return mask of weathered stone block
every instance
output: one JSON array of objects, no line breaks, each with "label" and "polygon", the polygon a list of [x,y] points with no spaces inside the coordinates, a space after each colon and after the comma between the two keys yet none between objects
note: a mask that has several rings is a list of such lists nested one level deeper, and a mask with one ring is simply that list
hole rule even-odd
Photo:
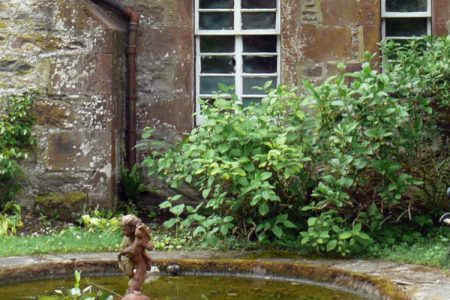
[{"label": "weathered stone block", "polygon": [[322,66],[318,65],[313,65],[311,66],[307,66],[303,68],[303,74],[305,77],[314,78],[320,78],[323,74],[323,70]]},{"label": "weathered stone block", "polygon": [[11,73],[24,74],[30,72],[33,68],[33,66],[28,62],[24,60],[18,59],[2,59],[4,60],[0,60],[0,72],[6,72]]},{"label": "weathered stone block", "polygon": [[348,27],[320,27],[308,24],[304,24],[299,37],[304,46],[302,48],[303,52],[303,57],[306,59],[325,62],[329,60],[343,60],[351,57],[352,51],[352,38],[351,29]]},{"label": "weathered stone block", "polygon": [[58,132],[50,134],[49,138],[47,154],[47,168],[52,171],[65,171],[69,172],[78,171],[92,171],[110,159],[109,155],[111,152],[111,133],[105,132],[86,132],[66,131],[64,132]]},{"label": "weathered stone block", "polygon": [[37,196],[35,199],[35,212],[43,214],[47,216],[56,217],[61,220],[66,221],[74,221],[78,219],[86,210],[89,204],[88,201],[88,194],[84,192],[75,192],[71,193],[55,193],[44,195]]},{"label": "weathered stone block", "polygon": [[364,51],[368,51],[371,53],[375,53],[379,52],[378,42],[379,43],[381,39],[381,34],[380,27],[378,26],[371,26],[365,25],[363,28],[363,39]]},{"label": "weathered stone block", "polygon": [[96,95],[100,94],[105,95],[110,95],[114,94],[113,77],[113,55],[109,54],[104,54],[92,55],[89,54],[85,55],[68,55],[56,57],[51,67],[51,81],[50,94],[57,94],[74,95],[81,94]]},{"label": "weathered stone block", "polygon": [[72,116],[70,108],[66,104],[60,103],[59,105],[55,103],[44,101],[46,102],[36,102],[33,107],[33,112],[36,118],[37,125],[42,126],[47,128],[51,127],[62,128],[67,128],[72,120]]},{"label": "weathered stone block", "polygon": [[433,30],[438,28],[435,27],[438,25],[445,25],[449,22],[450,18],[450,1],[446,0],[434,0],[432,8],[433,12],[432,16]]}]

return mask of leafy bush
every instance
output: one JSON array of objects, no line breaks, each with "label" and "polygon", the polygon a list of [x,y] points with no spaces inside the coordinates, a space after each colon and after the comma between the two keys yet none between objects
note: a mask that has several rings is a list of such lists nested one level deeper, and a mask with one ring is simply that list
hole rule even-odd
[{"label": "leafy bush", "polygon": [[92,213],[81,216],[81,223],[87,228],[92,231],[109,232],[113,232],[121,229],[120,218],[122,217],[115,217],[111,212],[103,213],[96,209]]},{"label": "leafy bush", "polygon": [[145,185],[143,181],[143,177],[140,169],[136,164],[130,171],[126,168],[122,168],[120,172],[120,183],[124,193],[125,199],[128,203],[133,203],[136,201],[137,197],[141,192],[145,191]]},{"label": "leafy bush", "polygon": [[13,200],[13,197],[19,188],[16,182],[17,177],[21,172],[18,162],[23,159],[27,158],[29,149],[34,143],[32,132],[32,128],[34,120],[31,114],[31,108],[33,104],[33,94],[18,95],[0,98],[0,190],[0,208],[9,201]]},{"label": "leafy bush", "polygon": [[[442,179],[448,171],[448,152],[432,148],[430,143],[440,136],[434,119],[430,97],[434,97],[419,84],[413,89],[406,87],[407,81],[399,85],[400,72],[407,72],[411,82],[419,81],[425,72],[428,81],[436,83],[433,91],[444,99],[446,94],[440,87],[446,83],[437,79],[448,71],[439,67],[437,71],[425,70],[421,74],[414,66],[408,72],[402,68],[385,66],[385,73],[380,73],[369,63],[375,56],[367,55],[361,71],[334,76],[318,87],[305,82],[305,89],[299,96],[295,89],[280,87],[269,92],[260,105],[244,107],[236,97],[225,94],[217,96],[213,104],[204,105],[202,111],[206,118],[205,123],[192,131],[185,141],[163,154],[155,150],[144,162],[152,174],[158,174],[174,187],[188,183],[201,191],[205,201],[195,208],[182,204],[174,205],[172,200],[163,203],[160,208],[168,208],[174,217],[165,223],[166,227],[192,228],[192,235],[214,244],[219,238],[233,234],[263,240],[294,238],[300,234],[300,246],[320,252],[332,252],[344,255],[364,249],[386,224],[416,218],[417,225],[433,217],[430,207],[437,211],[444,205],[433,196],[429,198],[423,197],[426,186]],[[435,169],[440,178],[430,178],[417,170],[417,163],[424,158],[425,150],[433,154]],[[429,43],[448,43],[440,39]],[[341,71],[346,67],[339,64]]]},{"label": "leafy bush", "polygon": [[22,210],[20,205],[9,202],[5,205],[3,209],[0,213],[0,236],[15,235],[18,228],[23,227],[22,220]]},{"label": "leafy bush", "polygon": [[436,102],[437,106],[443,108],[450,108],[450,34],[449,36],[440,38],[430,36],[419,39],[414,39],[407,43],[400,44],[390,40],[382,44],[382,51],[385,58],[383,68],[386,73],[392,74],[395,80],[393,84],[396,88],[395,94],[400,97],[410,97],[414,100],[421,100],[428,103],[433,98]]}]

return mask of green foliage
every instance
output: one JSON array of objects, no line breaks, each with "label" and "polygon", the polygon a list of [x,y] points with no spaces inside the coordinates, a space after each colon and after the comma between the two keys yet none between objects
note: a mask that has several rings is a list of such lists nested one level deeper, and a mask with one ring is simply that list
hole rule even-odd
[{"label": "green foliage", "polygon": [[81,216],[81,223],[87,228],[92,231],[108,232],[112,232],[120,230],[121,228],[120,220],[121,216],[113,216],[112,212],[103,213],[96,209],[89,214]]},{"label": "green foliage", "polygon": [[0,189],[0,208],[8,202],[13,200],[14,195],[19,188],[16,182],[18,176],[21,172],[19,161],[27,158],[30,148],[34,143],[32,132],[32,127],[34,123],[34,119],[31,114],[31,108],[33,104],[33,94],[23,94],[14,96],[4,97],[0,97]]},{"label": "green foliage", "polygon": [[[178,202],[179,196],[160,204],[162,209],[168,209],[174,217],[165,223],[166,227],[191,228],[193,237],[214,245],[221,237],[236,235],[261,241],[288,239],[300,236],[302,246],[316,251],[346,255],[368,248],[384,225],[400,222],[412,222],[420,228],[444,205],[437,194],[423,197],[437,181],[444,182],[448,171],[448,152],[432,149],[431,144],[441,136],[433,116],[430,97],[440,94],[445,100],[444,82],[439,78],[449,73],[442,67],[431,70],[418,71],[418,65],[409,69],[385,66],[382,74],[370,63],[375,57],[366,53],[366,61],[359,72],[344,73],[331,77],[318,87],[304,82],[305,90],[299,95],[295,90],[281,86],[269,92],[260,105],[244,107],[234,95],[218,94],[212,104],[204,105],[202,111],[206,119],[205,123],[194,129],[183,142],[163,154],[155,150],[144,162],[152,174],[157,173],[176,189],[182,184],[191,184],[201,192],[205,201],[195,208]],[[409,82],[420,81],[425,72],[429,86],[434,84],[433,96],[420,84],[411,89],[406,81],[399,85],[399,79],[405,71],[409,75]],[[439,178],[431,178],[418,169],[419,162],[431,156],[435,159],[426,166],[432,165]],[[438,44],[448,44],[445,38],[434,41],[437,53],[441,49]],[[437,59],[442,57],[437,54],[428,59]]]},{"label": "green foliage", "polygon": [[20,205],[10,202],[8,202],[4,207],[0,214],[0,236],[15,235],[18,228],[23,227],[22,220],[22,210]]},{"label": "green foliage", "polygon": [[382,51],[385,58],[383,68],[385,71],[393,76],[396,94],[401,97],[409,97],[411,100],[427,102],[432,98],[436,103],[436,105],[442,108],[448,108],[450,105],[450,35],[445,37],[439,38],[431,36],[420,39],[414,39],[407,43],[400,44],[392,41],[388,41],[382,45]]},{"label": "green foliage", "polygon": [[145,190],[145,186],[143,181],[143,177],[140,168],[136,164],[130,171],[126,168],[122,168],[120,175],[120,183],[123,189],[125,195],[126,201],[130,203],[134,203],[139,193]]},{"label": "green foliage", "polygon": [[336,211],[329,211],[319,215],[318,217],[310,217],[307,222],[308,224],[308,230],[304,232],[301,232],[301,245],[304,245],[316,251],[325,253],[330,252],[337,252],[344,256],[350,254],[352,250],[363,250],[371,239],[366,233],[362,232],[362,224],[358,223],[350,229],[345,226],[345,220],[336,213]]}]

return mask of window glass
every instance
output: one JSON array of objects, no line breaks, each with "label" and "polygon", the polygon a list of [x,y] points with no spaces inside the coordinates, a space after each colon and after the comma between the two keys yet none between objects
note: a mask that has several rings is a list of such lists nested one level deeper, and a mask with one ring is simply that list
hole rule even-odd
[{"label": "window glass", "polygon": [[199,7],[202,9],[220,9],[233,8],[234,6],[234,0],[200,0]]},{"label": "window glass", "polygon": [[234,25],[234,16],[232,12],[202,12],[199,16],[199,28],[205,30],[229,30],[233,29]]},{"label": "window glass", "polygon": [[224,76],[202,76],[200,79],[200,93],[203,94],[213,94],[214,92],[218,92],[220,91],[218,87],[219,83],[221,83],[227,86],[231,86],[235,84],[234,77]]},{"label": "window glass", "polygon": [[246,73],[276,73],[277,71],[277,56],[269,57],[246,56],[244,56],[243,61],[243,72]]},{"label": "window glass", "polygon": [[425,35],[427,34],[427,26],[428,22],[426,18],[387,18],[386,21],[386,37],[409,37]]},{"label": "window glass", "polygon": [[261,35],[259,36],[243,36],[243,42],[244,52],[271,52],[276,53],[277,51],[277,36],[273,35],[268,36],[266,35]]},{"label": "window glass", "polygon": [[267,81],[271,81],[271,87],[269,88],[274,88],[276,87],[277,77],[273,76],[274,77],[244,77],[243,82],[243,93],[247,95],[265,95],[265,91],[255,88],[256,87],[263,87]]},{"label": "window glass", "polygon": [[200,39],[200,51],[203,53],[233,53],[235,50],[235,36],[201,36]]},{"label": "window glass", "polygon": [[242,101],[244,107],[250,106],[253,105],[257,105],[261,104],[262,98],[243,98]]},{"label": "window glass", "polygon": [[260,12],[258,13],[242,13],[242,29],[275,29],[276,27],[276,13],[268,12]]},{"label": "window glass", "polygon": [[246,9],[255,8],[276,8],[276,0],[242,0],[242,8]]},{"label": "window glass", "polygon": [[427,0],[386,0],[386,11],[389,12],[426,12],[427,10]]},{"label": "window glass", "polygon": [[229,56],[208,56],[206,57],[202,57],[201,62],[201,72],[204,73],[218,73],[223,74],[234,73],[235,69],[235,61],[233,57]]}]

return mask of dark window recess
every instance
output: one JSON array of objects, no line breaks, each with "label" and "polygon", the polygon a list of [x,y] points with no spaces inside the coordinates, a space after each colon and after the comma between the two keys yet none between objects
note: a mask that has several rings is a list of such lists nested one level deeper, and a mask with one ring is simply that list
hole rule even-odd
[{"label": "dark window recess", "polygon": [[386,37],[409,37],[427,35],[427,18],[387,18],[386,21]]},{"label": "dark window recess", "polygon": [[232,30],[234,26],[234,16],[232,12],[216,12],[212,13],[208,12],[202,12],[199,16],[199,25],[200,29],[205,30]]},{"label": "dark window recess", "polygon": [[220,76],[202,76],[200,79],[200,94],[212,94],[215,92],[220,92],[219,85],[219,83],[223,84],[227,86],[234,86],[235,84],[234,77]]},{"label": "dark window recess", "polygon": [[235,72],[235,61],[233,57],[221,56],[209,56],[207,57],[202,57],[201,62],[201,72],[204,73],[208,73],[231,74]]},{"label": "dark window recess", "polygon": [[277,56],[269,57],[244,56],[243,61],[243,72],[246,73],[276,73],[277,71]]},{"label": "dark window recess", "polygon": [[242,0],[242,8],[246,9],[257,8],[276,8],[276,0]]},{"label": "dark window recess", "polygon": [[242,101],[244,107],[260,105],[262,100],[262,98],[243,98]]},{"label": "dark window recess", "polygon": [[277,36],[273,35],[261,35],[259,36],[243,36],[243,42],[244,52],[271,52],[276,53],[277,51]]},{"label": "dark window recess", "polygon": [[276,27],[276,13],[268,12],[261,12],[257,13],[242,13],[242,28],[245,29],[275,29]]},{"label": "dark window recess", "polygon": [[213,52],[216,53],[231,53],[235,51],[235,37],[233,36],[202,36],[200,39],[200,51],[203,53]]},{"label": "dark window recess", "polygon": [[265,95],[265,91],[254,87],[264,87],[265,83],[271,80],[271,84],[270,88],[275,88],[276,86],[277,81],[277,77],[272,76],[274,77],[244,77],[243,80],[243,91],[244,95]]},{"label": "dark window recess", "polygon": [[199,4],[200,9],[226,9],[233,8],[234,6],[234,0],[200,0],[200,6]]},{"label": "dark window recess", "polygon": [[386,0],[386,11],[389,12],[426,12],[427,10],[427,0]]}]

